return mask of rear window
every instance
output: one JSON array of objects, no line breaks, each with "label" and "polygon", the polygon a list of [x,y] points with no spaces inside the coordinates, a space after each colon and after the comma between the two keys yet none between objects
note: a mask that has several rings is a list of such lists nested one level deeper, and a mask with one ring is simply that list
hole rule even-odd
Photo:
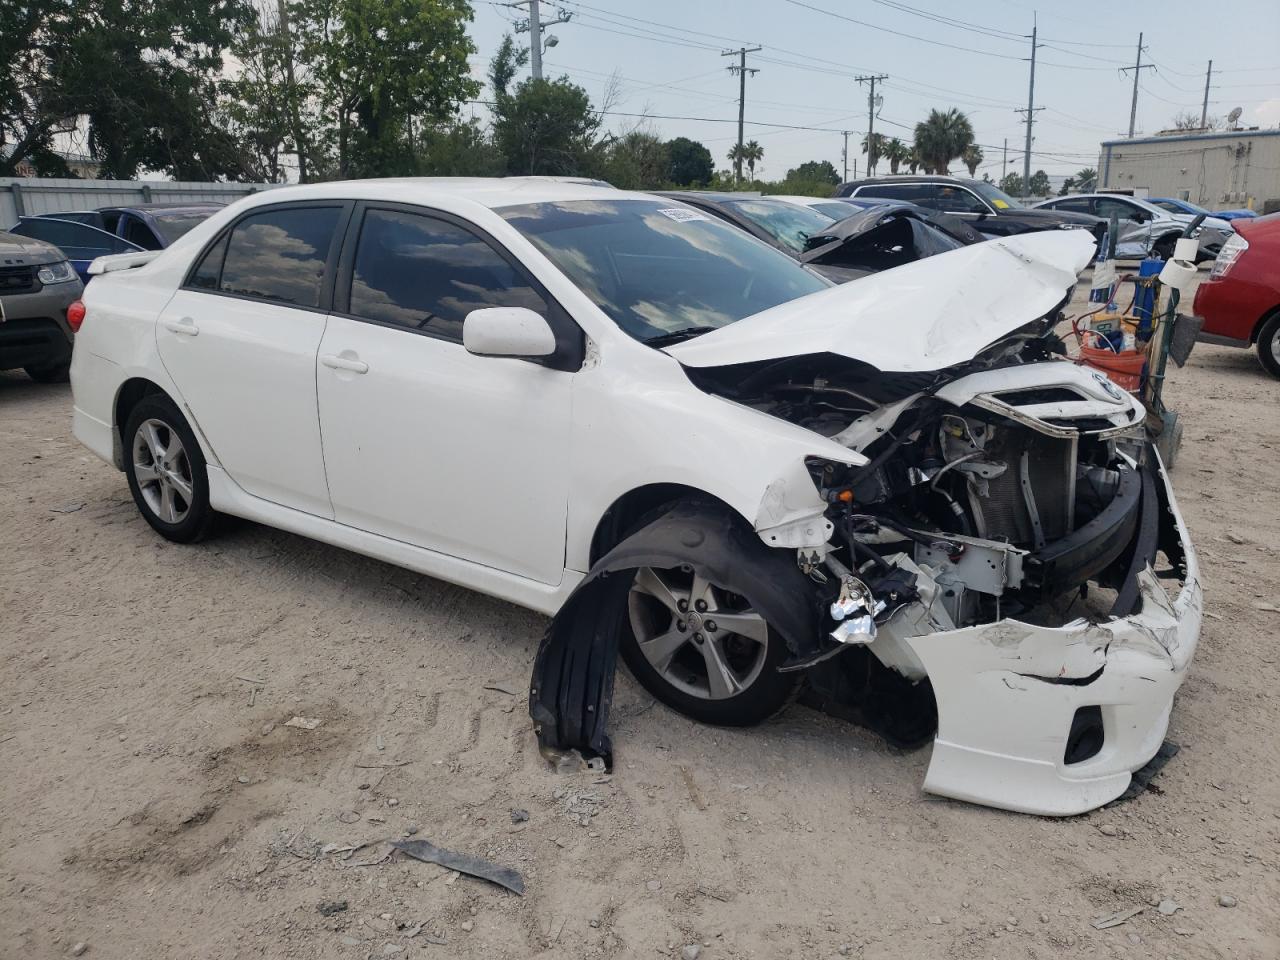
[{"label": "rear window", "polygon": [[212,209],[208,211],[192,212],[153,213],[152,218],[158,231],[166,246],[170,245],[204,221],[216,211]]},{"label": "rear window", "polygon": [[799,253],[805,250],[810,237],[822,235],[833,222],[832,218],[810,207],[797,206],[788,202],[764,199],[726,201],[724,205],[758,226],[786,249]]},{"label": "rear window", "polygon": [[319,306],[329,252],[342,208],[336,206],[280,208],[249,215],[237,223],[230,234],[218,289],[225,293],[313,308]]}]

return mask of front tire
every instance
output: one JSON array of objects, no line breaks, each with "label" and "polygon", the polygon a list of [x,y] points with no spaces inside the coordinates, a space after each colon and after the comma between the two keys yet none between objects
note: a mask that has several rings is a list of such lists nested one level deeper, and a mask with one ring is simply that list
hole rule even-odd
[{"label": "front tire", "polygon": [[1280,378],[1280,311],[1277,311],[1262,327],[1258,334],[1257,347],[1259,359],[1263,367],[1274,377]]},{"label": "front tire", "polygon": [[801,682],[798,675],[776,670],[788,655],[785,643],[756,610],[750,599],[709,581],[688,565],[673,569],[638,568],[629,592],[620,642],[621,655],[636,678],[656,699],[697,721],[720,726],[751,726],[767,720],[793,700]]},{"label": "front tire", "polygon": [[142,516],[161,536],[178,543],[195,543],[207,535],[216,515],[210,506],[206,462],[194,433],[177,407],[166,395],[153,394],[143,398],[128,415],[122,437],[126,459],[125,469],[131,493]]},{"label": "front tire", "polygon": [[1175,250],[1178,237],[1176,234],[1170,234],[1160,239],[1154,244],[1152,249],[1155,256],[1162,260],[1168,261],[1173,257]]}]

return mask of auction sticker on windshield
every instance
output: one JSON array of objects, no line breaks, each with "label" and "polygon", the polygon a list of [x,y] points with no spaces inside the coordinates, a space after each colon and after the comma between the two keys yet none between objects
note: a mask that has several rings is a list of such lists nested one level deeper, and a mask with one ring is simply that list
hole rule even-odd
[{"label": "auction sticker on windshield", "polygon": [[667,217],[678,222],[701,221],[706,221],[712,219],[704,213],[695,210],[684,208],[665,208],[657,211]]}]

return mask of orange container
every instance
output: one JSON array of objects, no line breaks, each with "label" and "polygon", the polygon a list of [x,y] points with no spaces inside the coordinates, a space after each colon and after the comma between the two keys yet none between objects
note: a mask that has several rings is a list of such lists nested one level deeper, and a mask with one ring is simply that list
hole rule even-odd
[{"label": "orange container", "polygon": [[1147,358],[1144,353],[1134,350],[1129,350],[1118,352],[1109,349],[1082,346],[1077,362],[1102,372],[1118,386],[1133,393],[1140,389]]}]

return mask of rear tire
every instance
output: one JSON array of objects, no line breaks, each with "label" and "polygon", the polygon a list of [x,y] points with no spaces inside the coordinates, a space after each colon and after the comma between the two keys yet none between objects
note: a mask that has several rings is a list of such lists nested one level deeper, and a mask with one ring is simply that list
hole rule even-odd
[{"label": "rear tire", "polygon": [[69,361],[50,367],[27,367],[23,369],[31,379],[40,383],[60,383],[69,381]]},{"label": "rear tire", "polygon": [[216,515],[210,505],[206,462],[194,433],[173,401],[163,394],[151,394],[139,401],[128,415],[122,436],[127,480],[136,505],[143,517],[161,536],[178,543],[192,543],[206,538]]},{"label": "rear tire", "polygon": [[1277,311],[1260,329],[1257,341],[1257,347],[1259,359],[1263,367],[1274,377],[1280,378],[1280,311]]}]

